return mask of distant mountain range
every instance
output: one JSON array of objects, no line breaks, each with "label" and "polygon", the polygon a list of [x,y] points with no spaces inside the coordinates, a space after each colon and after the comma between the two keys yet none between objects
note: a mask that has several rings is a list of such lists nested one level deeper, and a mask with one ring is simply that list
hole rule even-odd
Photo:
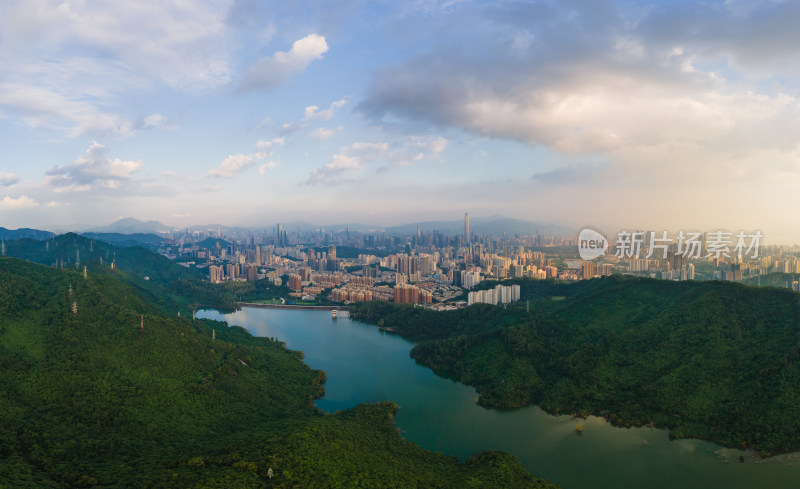
[{"label": "distant mountain range", "polygon": [[[539,222],[508,218],[501,216],[493,216],[484,218],[470,218],[470,232],[479,235],[501,235],[505,233],[509,235],[519,234],[528,235],[534,235],[538,232],[542,234],[555,235],[568,235],[576,233],[575,229],[560,224],[547,222]],[[405,235],[416,233],[418,225],[422,232],[437,231],[450,234],[464,234],[465,221],[462,219],[449,221],[427,221],[407,224],[385,228],[388,234]]]},{"label": "distant mountain range", "polygon": [[[326,225],[300,221],[279,222],[283,229],[289,232],[330,232],[339,233],[348,230],[355,233],[368,234],[387,233],[393,235],[406,235],[415,234],[418,227],[425,233],[436,231],[453,235],[464,233],[464,219],[441,221],[423,221],[387,227],[360,223],[345,223]],[[161,233],[182,230],[193,232],[205,232],[221,230],[222,234],[233,233],[274,234],[277,223],[260,226],[228,226],[217,224],[194,225],[186,227],[169,226],[158,221],[143,221],[133,218],[124,218],[110,224],[86,229],[82,235],[105,235],[114,234],[133,235],[157,235]],[[498,216],[470,217],[470,232],[479,235],[513,235],[517,234],[534,235],[538,232],[542,234],[562,236],[576,234],[576,229],[559,223],[523,220]],[[31,236],[36,233],[40,233],[38,239],[46,239],[54,234],[44,231],[21,229],[14,232],[20,232],[24,238],[26,232]],[[109,238],[108,241],[121,244],[118,239]],[[19,235],[9,235],[14,237],[2,239],[15,239]]]},{"label": "distant mountain range", "polygon": [[22,228],[14,230],[10,230],[0,226],[0,239],[5,240],[14,240],[24,238],[29,238],[39,240],[46,240],[51,238],[55,235],[52,232],[28,228]]},{"label": "distant mountain range", "polygon": [[171,231],[176,228],[167,226],[157,221],[143,221],[133,218],[123,218],[109,225],[97,227],[86,230],[89,233],[119,233],[123,234],[150,233],[156,233],[160,232]]}]

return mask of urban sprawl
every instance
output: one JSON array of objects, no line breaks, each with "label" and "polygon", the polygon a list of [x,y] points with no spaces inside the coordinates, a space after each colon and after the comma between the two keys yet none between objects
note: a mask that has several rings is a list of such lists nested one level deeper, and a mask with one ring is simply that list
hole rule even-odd
[{"label": "urban sprawl", "polygon": [[[284,302],[300,304],[381,301],[420,305],[435,309],[452,309],[477,303],[506,304],[520,300],[520,286],[511,282],[497,283],[515,278],[580,280],[620,273],[670,280],[690,280],[701,279],[735,281],[758,278],[771,272],[800,273],[797,247],[762,246],[759,258],[746,258],[726,252],[708,256],[688,256],[673,246],[650,258],[628,258],[612,249],[599,259],[589,261],[580,259],[577,252],[578,241],[575,236],[542,235],[535,231],[529,235],[493,236],[471,233],[467,214],[463,233],[450,234],[420,229],[408,236],[393,236],[381,231],[374,232],[328,231],[289,232],[280,225],[260,233],[233,231],[223,233],[221,228],[172,234],[160,252],[187,267],[207,268],[210,282],[269,280],[271,285],[289,289]],[[797,280],[786,282],[786,286],[798,291],[800,287]],[[642,250],[647,257],[648,244],[645,239]]]}]

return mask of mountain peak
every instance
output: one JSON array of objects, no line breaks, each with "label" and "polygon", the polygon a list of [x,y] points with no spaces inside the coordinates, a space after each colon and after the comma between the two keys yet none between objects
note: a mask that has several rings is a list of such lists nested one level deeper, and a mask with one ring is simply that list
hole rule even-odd
[{"label": "mountain peak", "polygon": [[155,220],[146,221],[142,221],[138,219],[130,217],[126,217],[118,220],[111,224],[90,229],[88,231],[92,232],[134,234],[135,233],[156,233],[160,231],[167,231],[173,229]]}]

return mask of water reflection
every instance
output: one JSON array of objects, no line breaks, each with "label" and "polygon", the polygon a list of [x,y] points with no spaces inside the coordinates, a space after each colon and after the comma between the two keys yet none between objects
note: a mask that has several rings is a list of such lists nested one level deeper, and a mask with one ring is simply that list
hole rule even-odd
[{"label": "water reflection", "polygon": [[[790,454],[763,460],[751,458],[750,454],[695,440],[670,441],[667,432],[650,428],[616,428],[596,416],[580,421],[567,416],[551,416],[534,407],[505,411],[488,410],[475,405],[476,393],[473,388],[436,376],[427,368],[418,365],[408,356],[413,343],[348,318],[332,320],[329,312],[261,309],[244,309],[231,314],[222,315],[215,311],[202,311],[198,316],[228,321],[245,327],[255,335],[280,338],[289,348],[305,351],[305,363],[327,372],[326,395],[316,403],[321,409],[330,412],[351,407],[359,403],[392,400],[401,406],[395,420],[404,437],[428,449],[464,458],[483,450],[500,450],[516,454],[531,472],[559,483],[566,488],[611,488],[630,487],[698,489],[711,487],[796,489],[800,484],[800,453]],[[576,430],[579,422],[584,425],[580,435]]]}]

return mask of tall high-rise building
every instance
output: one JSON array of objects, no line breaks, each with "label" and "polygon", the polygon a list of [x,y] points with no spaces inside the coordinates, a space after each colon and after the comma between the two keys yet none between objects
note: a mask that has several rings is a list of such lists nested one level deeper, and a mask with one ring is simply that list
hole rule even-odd
[{"label": "tall high-rise building", "polygon": [[288,282],[288,286],[292,291],[298,292],[302,290],[302,280],[300,275],[293,273],[288,276],[289,281]]},{"label": "tall high-rise building", "polygon": [[209,267],[210,282],[214,283],[218,283],[222,281],[224,277],[223,268],[222,266],[215,266],[213,265]]},{"label": "tall high-rise building", "polygon": [[469,244],[470,242],[469,218],[469,217],[468,213],[465,213],[465,235],[466,243]]},{"label": "tall high-rise building", "polygon": [[582,273],[582,278],[586,279],[590,279],[596,276],[597,272],[597,268],[595,263],[591,261],[583,261],[581,265]]}]

